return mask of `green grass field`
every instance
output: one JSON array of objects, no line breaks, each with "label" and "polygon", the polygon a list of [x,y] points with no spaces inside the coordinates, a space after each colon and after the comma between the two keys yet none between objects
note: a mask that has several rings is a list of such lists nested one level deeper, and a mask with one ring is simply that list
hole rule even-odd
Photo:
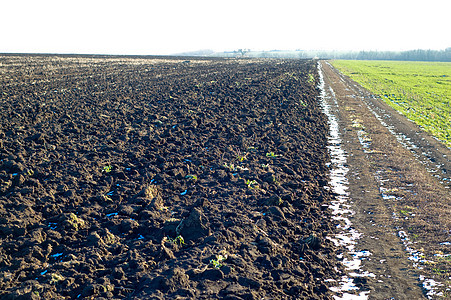
[{"label": "green grass field", "polygon": [[392,107],[397,110],[451,148],[451,62],[415,62],[393,61],[366,61],[344,60],[333,60],[331,64],[346,75],[380,97]]}]

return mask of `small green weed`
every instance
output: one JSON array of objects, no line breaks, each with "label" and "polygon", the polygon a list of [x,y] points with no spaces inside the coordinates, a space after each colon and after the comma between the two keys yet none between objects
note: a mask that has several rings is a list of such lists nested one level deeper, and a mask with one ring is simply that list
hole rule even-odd
[{"label": "small green weed", "polygon": [[235,171],[242,171],[247,170],[249,169],[241,166],[236,165],[238,166],[236,166],[232,163],[228,165],[229,164],[225,163],[224,164],[223,166],[231,171],[237,172]]},{"label": "small green weed", "polygon": [[186,175],[185,178],[186,179],[194,181],[198,181],[196,180],[198,179],[196,175]]},{"label": "small green weed", "polygon": [[232,163],[228,165],[227,162],[226,164],[225,162],[223,166],[231,171],[236,171],[236,168],[234,164]]},{"label": "small green weed", "polygon": [[274,158],[282,156],[283,155],[277,154],[276,154],[273,152],[268,152],[267,154],[266,152],[266,157]]},{"label": "small green weed", "polygon": [[[176,245],[180,245],[181,246],[185,244],[184,238],[180,235],[176,236],[178,237],[172,238],[167,236],[163,238],[162,242],[163,242],[167,241]],[[171,222],[172,217],[171,219],[170,219],[165,222]],[[178,219],[174,219],[172,220],[176,220]]]},{"label": "small green weed", "polygon": [[213,266],[214,268],[218,269],[222,267],[223,266],[222,263],[227,259],[227,255],[218,254],[217,259],[211,259],[210,262]]},{"label": "small green weed", "polygon": [[257,181],[253,180],[248,180],[250,179],[246,180],[246,184],[248,188],[253,189],[258,188],[258,184]]},{"label": "small green weed", "polygon": [[106,166],[104,166],[103,169],[104,172],[108,173],[112,171],[112,166],[110,165]]},{"label": "small green weed", "polygon": [[168,237],[168,240],[175,244],[183,245],[185,244],[184,239],[181,235],[178,235],[176,238],[172,239]]},{"label": "small green weed", "polygon": [[237,156],[238,161],[242,162],[246,159],[246,155],[242,156]]},{"label": "small green weed", "polygon": [[211,265],[212,264],[214,268],[218,269],[223,266],[222,265],[218,260],[211,259],[213,260],[210,260]]},{"label": "small green weed", "polygon": [[445,274],[449,273],[448,272],[448,270],[444,270],[439,268],[433,268],[432,271],[438,275]]},{"label": "small green weed", "polygon": [[102,195],[103,200],[107,202],[113,202],[112,198],[111,198],[107,195]]}]

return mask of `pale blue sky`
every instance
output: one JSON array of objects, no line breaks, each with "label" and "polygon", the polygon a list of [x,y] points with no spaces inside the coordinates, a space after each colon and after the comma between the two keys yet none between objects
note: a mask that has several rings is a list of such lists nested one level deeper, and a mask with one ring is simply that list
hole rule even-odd
[{"label": "pale blue sky", "polygon": [[226,1],[204,0],[164,0],[158,1],[130,0],[122,1],[108,0],[0,0],[0,52],[74,53],[115,54],[166,54],[203,49],[211,49],[218,51],[248,48],[255,50],[285,49],[326,50],[382,50],[443,49],[451,46],[451,23],[449,15],[451,5],[449,0],[430,0],[426,1],[406,0],[326,0],[294,1],[280,0],[274,1],[232,0]]}]

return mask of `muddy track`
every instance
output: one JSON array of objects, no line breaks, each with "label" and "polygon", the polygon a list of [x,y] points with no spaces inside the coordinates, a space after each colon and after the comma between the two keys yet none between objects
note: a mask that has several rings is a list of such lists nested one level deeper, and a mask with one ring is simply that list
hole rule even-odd
[{"label": "muddy track", "polygon": [[361,258],[361,268],[351,275],[358,290],[352,292],[343,290],[343,292],[356,294],[373,299],[419,299],[427,297],[438,297],[439,290],[428,290],[428,280],[442,281],[442,290],[446,293],[446,276],[437,276],[423,265],[433,260],[434,253],[449,253],[449,249],[442,243],[450,240],[450,184],[449,180],[451,155],[448,149],[422,131],[415,125],[355,83],[339,73],[327,62],[321,61],[320,66],[324,77],[327,100],[335,108],[334,113],[338,120],[342,142],[341,146],[347,154],[350,208],[355,212],[349,219],[360,236],[355,247],[363,254]]}]

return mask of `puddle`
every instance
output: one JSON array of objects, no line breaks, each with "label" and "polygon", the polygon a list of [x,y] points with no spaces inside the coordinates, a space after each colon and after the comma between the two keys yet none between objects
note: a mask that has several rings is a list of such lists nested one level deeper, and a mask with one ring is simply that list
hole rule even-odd
[{"label": "puddle", "polygon": [[347,167],[347,159],[345,151],[341,147],[342,141],[339,130],[338,120],[336,116],[338,109],[338,104],[334,92],[330,86],[326,89],[321,65],[318,61],[318,66],[320,81],[319,87],[321,91],[320,99],[323,112],[327,116],[330,129],[328,140],[328,147],[331,157],[329,182],[333,192],[337,194],[334,201],[328,206],[332,209],[333,218],[339,222],[337,226],[339,233],[332,237],[327,237],[337,245],[344,247],[346,251],[337,255],[349,273],[341,278],[337,286],[331,288],[331,291],[335,292],[334,299],[368,299],[369,295],[369,291],[363,291],[356,284],[354,279],[360,277],[372,277],[376,275],[360,270],[361,262],[370,256],[372,252],[365,250],[356,250],[356,241],[361,237],[361,233],[354,229],[349,217],[353,215],[354,211],[350,209],[350,199],[347,191],[349,183],[346,176],[350,170]]}]

